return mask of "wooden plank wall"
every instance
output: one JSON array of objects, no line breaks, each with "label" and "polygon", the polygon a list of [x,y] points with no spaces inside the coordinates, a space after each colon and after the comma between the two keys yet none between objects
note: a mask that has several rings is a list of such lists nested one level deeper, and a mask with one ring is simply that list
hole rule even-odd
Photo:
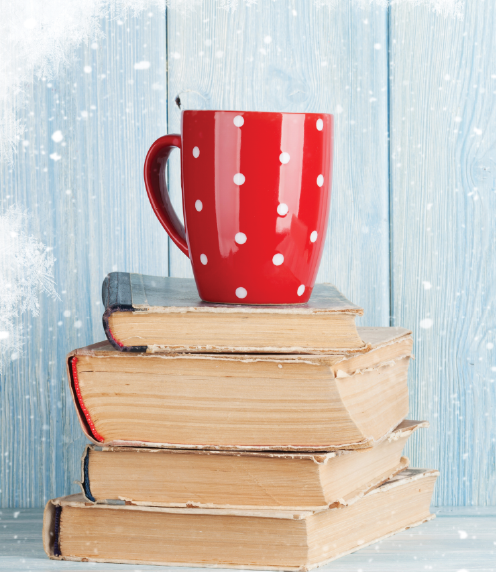
[{"label": "wooden plank wall", "polygon": [[[179,94],[184,108],[307,111],[335,113],[335,160],[330,226],[318,281],[334,281],[343,292],[366,309],[362,325],[403,325],[414,330],[416,359],[410,373],[411,417],[430,419],[431,429],[418,434],[408,453],[415,465],[441,468],[435,500],[436,505],[496,504],[495,386],[493,261],[495,236],[496,164],[495,120],[496,62],[493,33],[496,28],[496,7],[489,1],[466,0],[463,21],[435,15],[426,8],[396,2],[389,11],[371,4],[366,10],[346,1],[329,9],[309,0],[240,2],[236,11],[225,10],[214,0],[205,0],[190,11],[168,10],[167,19],[154,9],[126,20],[105,19],[97,50],[85,45],[55,82],[36,82],[21,117],[26,122],[28,147],[20,147],[13,166],[0,165],[2,208],[16,202],[33,213],[30,232],[55,249],[55,276],[61,302],[41,298],[40,318],[23,317],[27,340],[24,358],[13,362],[0,381],[0,501],[2,506],[40,506],[50,497],[77,491],[73,481],[79,477],[79,457],[84,443],[66,389],[64,356],[70,349],[102,339],[100,285],[104,274],[114,269],[179,276],[191,276],[188,261],[168,240],[148,205],[142,181],[142,165],[147,148],[160,134],[179,131],[180,114],[173,100]],[[180,213],[179,163],[176,155],[168,171],[174,203]],[[65,145],[51,141],[52,132],[61,129]],[[134,69],[139,61],[150,61],[149,69]],[[56,162],[48,157],[55,151],[62,157]]]},{"label": "wooden plank wall", "polygon": [[495,251],[496,173],[496,6],[494,2],[466,0],[464,20],[436,17],[425,9],[408,7],[407,3],[393,5],[390,16],[391,229],[392,233],[392,322],[414,330],[416,359],[410,372],[412,416],[429,419],[432,429],[418,434],[408,453],[415,465],[439,467],[441,471],[435,501],[439,505],[496,505],[496,358]]},{"label": "wooden plank wall", "polygon": [[[52,301],[41,295],[40,316],[36,318],[25,315],[22,320],[27,338],[23,358],[13,362],[1,377],[0,433],[0,492],[2,506],[42,506],[48,498],[78,491],[74,481],[80,479],[80,459],[85,441],[80,430],[68,392],[64,358],[71,349],[104,339],[102,324],[101,283],[104,276],[113,269],[163,274],[168,273],[168,242],[148,203],[143,183],[142,168],[146,151],[152,142],[166,131],[166,77],[164,12],[153,8],[138,16],[120,20],[114,16],[102,21],[103,37],[97,40],[98,47],[82,46],[54,81],[35,81],[21,119],[25,122],[27,147],[20,144],[13,165],[0,164],[1,209],[14,203],[28,209],[32,216],[29,232],[52,248],[55,255],[55,278],[61,301]],[[55,143],[50,137],[57,129],[63,133],[63,142]],[[151,62],[148,70],[135,69],[133,65],[142,61]],[[48,156],[55,152],[62,158],[55,161]],[[89,74],[84,71],[85,65],[91,67]]]}]

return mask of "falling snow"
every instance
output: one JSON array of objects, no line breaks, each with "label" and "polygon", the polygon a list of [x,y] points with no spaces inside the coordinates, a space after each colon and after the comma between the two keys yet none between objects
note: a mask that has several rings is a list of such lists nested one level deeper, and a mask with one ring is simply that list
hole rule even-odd
[{"label": "falling snow", "polygon": [[17,319],[24,312],[29,311],[36,317],[39,313],[39,294],[44,293],[54,299],[58,298],[54,285],[53,274],[53,267],[55,260],[50,249],[34,237],[26,234],[25,229],[28,223],[28,216],[26,212],[14,205],[0,215],[0,374],[7,362],[12,359],[17,359],[22,349],[23,342],[22,331]]},{"label": "falling snow", "polygon": [[[165,0],[86,0],[82,2],[75,0],[45,0],[41,2],[33,2],[29,0],[17,0],[13,2],[0,0],[1,15],[0,30],[0,161],[12,161],[18,142],[22,141],[24,128],[17,116],[17,107],[24,104],[23,94],[29,92],[28,85],[41,78],[48,79],[56,76],[62,66],[70,62],[75,49],[83,43],[94,39],[102,34],[100,27],[101,18],[109,14],[113,17],[123,16],[128,12],[136,14],[153,5],[165,8]],[[92,67],[84,64],[82,71],[86,74],[92,73]],[[171,0],[170,4],[183,5],[184,2]],[[60,158],[56,153],[52,158],[56,162]],[[145,61],[138,64],[145,65]]]},{"label": "falling snow", "polygon": [[[459,19],[463,19],[463,13],[465,2],[464,0],[351,0],[352,3],[363,8],[370,8],[371,3],[383,7],[399,5],[425,6],[437,14],[445,16],[453,16]],[[333,8],[337,6],[342,0],[314,0],[315,4],[320,7],[328,7]]]}]

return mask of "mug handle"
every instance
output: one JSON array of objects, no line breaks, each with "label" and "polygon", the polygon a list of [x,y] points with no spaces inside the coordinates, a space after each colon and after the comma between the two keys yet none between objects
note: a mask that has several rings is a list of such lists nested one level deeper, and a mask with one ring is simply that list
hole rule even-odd
[{"label": "mug handle", "polygon": [[176,245],[185,255],[189,257],[189,253],[184,226],[180,221],[172,205],[165,180],[165,170],[169,156],[173,148],[177,148],[181,150],[181,136],[177,134],[170,134],[157,139],[151,146],[147,154],[144,165],[144,179],[148,197],[154,212],[160,222],[172,240]]}]

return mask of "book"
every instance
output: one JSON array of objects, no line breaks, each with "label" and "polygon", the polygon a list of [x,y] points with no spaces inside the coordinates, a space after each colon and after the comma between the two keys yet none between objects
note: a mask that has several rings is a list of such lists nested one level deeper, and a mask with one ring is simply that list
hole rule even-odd
[{"label": "book", "polygon": [[59,560],[118,563],[217,567],[306,571],[362,548],[386,537],[434,518],[429,509],[435,481],[439,473],[433,470],[412,469],[404,471],[390,481],[374,489],[350,506],[314,511],[284,511],[187,508],[141,507],[122,504],[90,504],[80,495],[74,495],[49,501],[46,505],[43,522],[43,537],[44,549],[50,558]]},{"label": "book", "polygon": [[371,348],[369,352],[344,355],[163,354],[121,353],[105,342],[70,352],[67,359],[70,386],[83,431],[93,443],[117,446],[214,449],[331,451],[337,449],[354,449],[370,447],[390,433],[408,414],[407,374],[412,345],[410,331],[400,328],[364,328],[359,331]]},{"label": "book", "polygon": [[101,503],[107,500],[123,500],[130,505],[162,506],[198,508],[219,508],[293,510],[319,510],[332,506],[349,506],[369,491],[408,467],[408,459],[401,456],[407,440],[419,427],[428,427],[428,422],[404,421],[387,438],[372,448],[355,451],[339,451],[320,454],[314,453],[246,452],[214,451],[87,446],[82,458],[82,491],[88,501]]},{"label": "book", "polygon": [[341,353],[349,351],[367,351],[367,346],[356,331],[355,318],[363,314],[363,310],[349,301],[332,284],[319,284],[314,287],[310,302],[301,305],[259,306],[206,303],[199,298],[194,280],[180,278],[156,277],[130,273],[114,272],[105,277],[102,288],[102,297],[105,310],[103,317],[103,326],[109,342],[119,351],[178,352],[304,353]]}]

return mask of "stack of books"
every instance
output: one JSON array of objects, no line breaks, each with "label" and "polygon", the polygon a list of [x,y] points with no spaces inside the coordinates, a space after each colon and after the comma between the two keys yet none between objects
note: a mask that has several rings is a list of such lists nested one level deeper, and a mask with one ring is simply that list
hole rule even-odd
[{"label": "stack of books", "polygon": [[106,278],[103,287],[105,341],[71,352],[67,359],[69,381],[81,427],[91,442],[82,455],[81,494],[50,500],[45,511],[43,536],[46,553],[53,559],[81,561],[263,569],[308,570],[433,518],[429,511],[437,470],[409,469],[409,461],[401,453],[409,437],[428,423],[408,420],[407,372],[413,346],[410,332],[401,328],[356,328],[355,317],[364,313],[330,285],[316,285],[310,303],[299,306],[257,306],[213,305],[199,301],[193,280],[113,273]]}]

